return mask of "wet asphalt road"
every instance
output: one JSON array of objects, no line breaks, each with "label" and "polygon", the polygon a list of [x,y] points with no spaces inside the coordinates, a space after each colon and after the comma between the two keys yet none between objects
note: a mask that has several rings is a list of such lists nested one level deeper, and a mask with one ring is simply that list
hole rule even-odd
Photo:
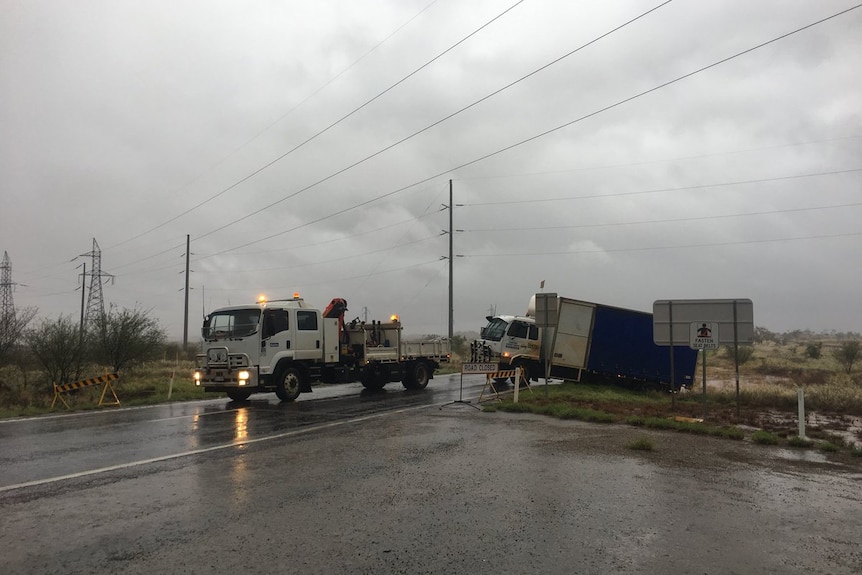
[{"label": "wet asphalt road", "polygon": [[[0,423],[0,573],[682,573],[861,573],[862,567],[862,471],[858,466],[833,464],[817,456],[723,440],[522,415],[481,412],[462,404],[439,405],[458,398],[458,377],[438,376],[424,393],[398,391],[368,396],[346,388],[321,390],[294,404],[281,405],[272,396],[235,406],[223,400]],[[653,439],[655,451],[632,451],[627,444],[641,436]],[[480,382],[465,383],[465,399],[479,394]]]}]

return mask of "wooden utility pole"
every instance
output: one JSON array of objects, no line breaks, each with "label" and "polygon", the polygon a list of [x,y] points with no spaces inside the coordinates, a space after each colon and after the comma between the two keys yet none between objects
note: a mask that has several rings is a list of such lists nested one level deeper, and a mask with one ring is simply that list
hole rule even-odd
[{"label": "wooden utility pole", "polygon": [[185,265],[185,286],[184,293],[185,291],[184,304],[184,321],[183,344],[183,350],[187,350],[188,338],[188,328],[189,306],[189,277],[190,267],[189,263],[190,257],[190,235],[187,234]]},{"label": "wooden utility pole", "polygon": [[453,263],[454,259],[453,248],[453,237],[454,233],[453,224],[453,182],[451,178],[449,181],[449,286],[448,301],[449,305],[448,326],[448,337],[451,342],[453,335],[453,319],[454,315],[453,298]]}]

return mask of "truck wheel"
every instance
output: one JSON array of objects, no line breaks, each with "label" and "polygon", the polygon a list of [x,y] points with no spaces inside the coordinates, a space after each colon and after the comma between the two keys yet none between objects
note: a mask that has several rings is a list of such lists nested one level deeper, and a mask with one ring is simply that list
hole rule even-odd
[{"label": "truck wheel", "polygon": [[410,372],[408,378],[404,383],[404,386],[409,389],[424,389],[427,385],[430,379],[430,369],[427,363],[423,361],[418,361],[410,368]]},{"label": "truck wheel", "polygon": [[388,381],[388,370],[385,366],[378,364],[366,366],[363,372],[361,380],[362,385],[368,390],[377,391],[382,390]]},{"label": "truck wheel", "polygon": [[250,391],[242,390],[231,390],[227,392],[228,397],[233,401],[242,401],[246,400],[250,397],[251,393]]},{"label": "truck wheel", "polygon": [[302,377],[299,370],[292,367],[288,367],[279,373],[276,382],[276,395],[281,401],[288,402],[293,401],[299,396],[302,382]]}]

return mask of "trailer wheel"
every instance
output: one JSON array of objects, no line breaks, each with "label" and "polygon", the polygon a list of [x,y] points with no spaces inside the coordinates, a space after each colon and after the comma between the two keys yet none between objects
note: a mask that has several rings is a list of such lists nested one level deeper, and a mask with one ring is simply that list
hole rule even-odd
[{"label": "trailer wheel", "polygon": [[408,375],[404,382],[403,381],[405,388],[420,390],[426,387],[430,379],[430,369],[427,363],[423,361],[418,361],[410,367]]},{"label": "trailer wheel", "polygon": [[294,401],[299,395],[301,390],[302,380],[301,372],[297,369],[293,367],[289,367],[279,372],[276,382],[276,394],[281,401],[286,402]]},{"label": "trailer wheel", "polygon": [[361,382],[366,389],[373,391],[378,391],[383,389],[385,385],[389,380],[389,370],[385,365],[379,364],[367,365],[363,372]]},{"label": "trailer wheel", "polygon": [[247,400],[250,396],[252,392],[245,390],[231,390],[227,391],[228,397],[233,401],[242,401]]}]

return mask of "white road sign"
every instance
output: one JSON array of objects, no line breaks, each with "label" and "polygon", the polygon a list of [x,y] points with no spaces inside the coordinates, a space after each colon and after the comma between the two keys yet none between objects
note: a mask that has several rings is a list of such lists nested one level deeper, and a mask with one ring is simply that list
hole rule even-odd
[{"label": "white road sign", "polygon": [[714,322],[690,322],[690,334],[689,341],[691,349],[717,349],[719,346],[719,324]]},{"label": "white road sign", "polygon": [[477,374],[495,373],[499,370],[498,365],[494,363],[464,363],[462,366],[462,373]]}]

